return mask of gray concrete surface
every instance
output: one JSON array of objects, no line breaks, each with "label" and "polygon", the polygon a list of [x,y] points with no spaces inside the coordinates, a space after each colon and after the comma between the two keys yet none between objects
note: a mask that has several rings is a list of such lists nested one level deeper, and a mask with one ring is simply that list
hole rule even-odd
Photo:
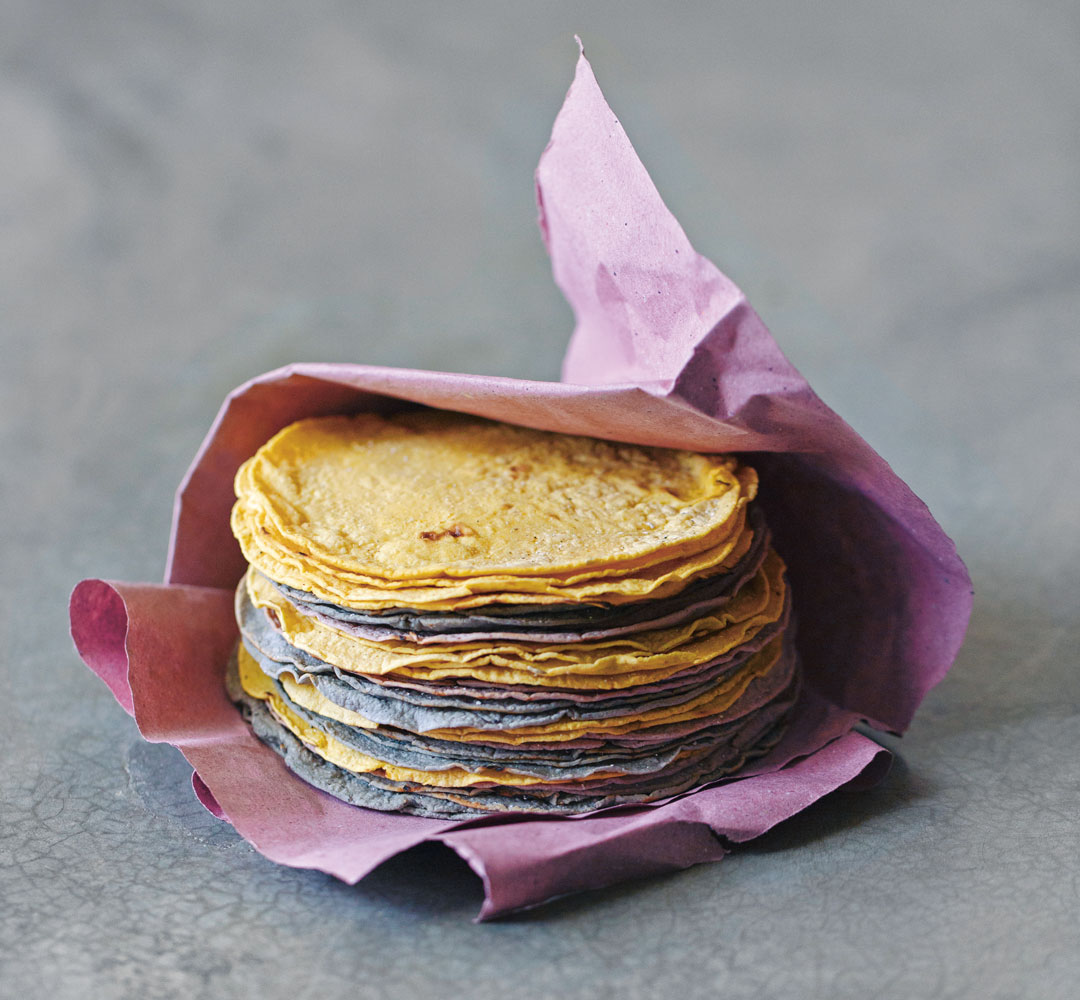
[{"label": "gray concrete surface", "polygon": [[[1075,3],[802,3],[366,4],[344,1],[0,1],[0,375],[2,379],[3,735],[0,741],[0,996],[16,998],[407,997],[1072,998],[1080,971],[1078,904],[1080,477],[1077,391],[1080,386],[1080,10]],[[170,748],[146,745],[103,686],[82,667],[66,635],[66,594],[80,577],[160,578],[173,491],[225,392],[248,376],[292,360],[343,360],[554,378],[570,326],[535,229],[530,176],[573,70],[573,31],[582,32],[601,84],[690,238],[741,283],[795,362],[931,505],[972,567],[978,599],[966,648],[902,742],[903,762],[879,791],[831,798],[722,863],[559,902],[525,917],[477,928],[478,884],[453,855],[424,849],[388,864],[356,888],[267,863],[193,800],[184,763]]]}]

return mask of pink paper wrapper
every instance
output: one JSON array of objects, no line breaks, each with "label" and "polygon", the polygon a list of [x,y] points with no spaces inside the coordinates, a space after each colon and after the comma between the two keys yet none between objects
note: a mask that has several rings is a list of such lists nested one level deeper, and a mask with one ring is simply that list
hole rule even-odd
[{"label": "pink paper wrapper", "polygon": [[[710,262],[696,253],[663,202],[606,102],[583,55],[536,174],[540,224],[557,282],[575,311],[576,324],[560,384],[355,365],[296,364],[262,375],[230,393],[178,491],[165,585],[81,582],[71,597],[72,633],[79,653],[135,719],[144,738],[176,745],[194,767],[193,788],[203,804],[274,861],[357,881],[386,859],[422,841],[441,841],[459,854],[484,881],[481,920],[576,891],[722,858],[726,844],[752,839],[837,788],[872,782],[887,768],[888,752],[852,728],[860,719],[894,733],[904,730],[925,693],[942,678],[959,649],[971,610],[971,581],[952,544],[925,507],[872,449],[819,399],[785,357],[739,290]],[[781,744],[739,778],[662,803],[573,818],[496,817],[457,823],[366,810],[342,803],[299,780],[251,732],[225,694],[221,678],[236,635],[231,593],[246,565],[228,527],[237,467],[281,427],[306,416],[396,408],[408,403],[445,408],[547,430],[710,452],[745,452],[761,474],[760,498],[789,571],[799,619],[798,642],[807,682],[792,725]]]}]

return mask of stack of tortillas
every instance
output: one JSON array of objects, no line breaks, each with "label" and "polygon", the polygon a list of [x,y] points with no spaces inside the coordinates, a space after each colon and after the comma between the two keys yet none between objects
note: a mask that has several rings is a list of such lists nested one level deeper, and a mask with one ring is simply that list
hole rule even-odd
[{"label": "stack of tortillas", "polygon": [[797,677],[784,564],[770,547],[767,527],[753,504],[758,476],[736,458],[630,445],[539,431],[427,408],[384,417],[370,413],[303,420],[283,429],[239,469],[231,526],[251,567],[236,592],[242,641],[229,673],[229,689],[258,734],[299,776],[339,798],[365,807],[460,818],[502,811],[580,813],[615,805],[656,801],[726,776],[777,743],[796,694]]}]

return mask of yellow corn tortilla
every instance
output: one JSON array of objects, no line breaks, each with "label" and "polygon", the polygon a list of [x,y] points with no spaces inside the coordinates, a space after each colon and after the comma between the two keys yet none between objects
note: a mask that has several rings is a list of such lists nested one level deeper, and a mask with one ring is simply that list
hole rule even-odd
[{"label": "yellow corn tortilla", "polygon": [[345,671],[371,675],[393,675],[431,680],[464,677],[500,683],[585,688],[614,689],[659,681],[670,675],[716,659],[752,639],[760,629],[782,618],[786,591],[783,560],[771,549],[756,576],[747,583],[721,611],[674,627],[603,640],[561,644],[532,644],[501,641],[422,645],[399,640],[379,642],[350,635],[299,613],[269,581],[250,570],[246,581],[254,606],[265,609],[289,643]]},{"label": "yellow corn tortilla", "polygon": [[452,607],[480,603],[527,601],[626,600],[678,590],[689,578],[725,564],[743,538],[746,503],[756,495],[757,474],[731,457],[635,446],[532,430],[447,412],[423,410],[386,418],[375,414],[308,419],[289,426],[264,445],[238,472],[232,526],[248,560],[273,579],[345,605],[368,606]]},{"label": "yellow corn tortilla", "polygon": [[272,579],[334,603],[363,610],[380,610],[401,606],[435,611],[460,610],[491,604],[560,604],[577,602],[619,604],[648,599],[659,599],[678,593],[693,579],[733,568],[750,547],[754,533],[746,525],[745,503],[741,500],[731,525],[731,535],[703,552],[636,570],[623,577],[577,578],[577,583],[566,583],[563,578],[490,577],[467,580],[449,580],[445,586],[414,587],[400,582],[373,585],[370,578],[358,578],[344,572],[327,570],[287,550],[256,525],[254,534],[250,523],[237,520],[234,506],[233,530],[248,561]]}]

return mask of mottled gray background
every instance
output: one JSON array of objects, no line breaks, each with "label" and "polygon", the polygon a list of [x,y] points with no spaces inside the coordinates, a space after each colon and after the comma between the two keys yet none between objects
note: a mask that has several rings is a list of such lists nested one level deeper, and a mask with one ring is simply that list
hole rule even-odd
[{"label": "mottled gray background", "polygon": [[[1080,9],[1075,2],[742,3],[432,4],[254,0],[0,0],[0,370],[3,382],[3,731],[0,737],[0,995],[16,998],[407,997],[1073,997],[1080,972],[1078,833],[1080,494],[1077,316],[1080,312]],[[342,360],[553,378],[571,325],[535,231],[531,174],[574,68],[573,31],[581,31],[605,92],[690,238],[741,283],[796,364],[926,499],[969,561],[979,595],[966,648],[903,742],[903,762],[879,791],[831,798],[721,863],[563,901],[521,918],[477,928],[478,882],[452,854],[425,848],[386,865],[356,888],[268,863],[194,802],[183,762],[171,748],[141,744],[133,724],[79,661],[67,637],[66,594],[81,576],[158,580],[163,565],[173,491],[225,392],[248,376],[292,360]]]}]

